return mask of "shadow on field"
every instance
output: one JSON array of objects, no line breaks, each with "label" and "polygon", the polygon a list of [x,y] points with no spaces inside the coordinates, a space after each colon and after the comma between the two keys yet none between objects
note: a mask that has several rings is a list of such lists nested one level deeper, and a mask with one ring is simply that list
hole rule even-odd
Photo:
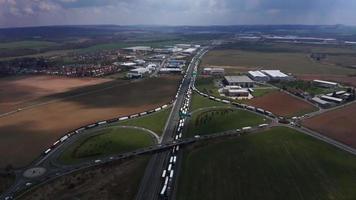
[{"label": "shadow on field", "polygon": [[[6,167],[10,164],[16,168],[23,167],[31,162],[35,158],[28,155],[35,155],[39,156],[51,143],[53,140],[53,136],[40,129],[36,128],[35,122],[29,121],[25,121],[20,124],[16,124],[4,126],[1,126],[1,130],[7,130],[0,133],[0,139],[1,143],[0,148],[0,156],[1,160],[0,167],[2,169]],[[48,144],[47,146],[42,144]]]},{"label": "shadow on field", "polygon": [[130,107],[141,106],[144,104],[156,104],[162,102],[162,98],[166,98],[168,103],[173,97],[175,92],[176,92],[179,76],[165,76],[167,77],[154,78],[132,82],[114,81],[72,90],[68,92],[53,95],[45,97],[47,99],[51,99],[66,98],[65,101],[73,102],[85,107],[108,108],[115,106],[125,107],[126,106]]}]

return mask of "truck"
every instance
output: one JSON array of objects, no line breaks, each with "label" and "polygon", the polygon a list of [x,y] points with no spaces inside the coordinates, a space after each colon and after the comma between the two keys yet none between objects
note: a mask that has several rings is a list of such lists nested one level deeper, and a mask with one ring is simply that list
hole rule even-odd
[{"label": "truck", "polygon": [[119,121],[126,120],[129,118],[127,117],[123,117],[119,118]]},{"label": "truck", "polygon": [[102,121],[97,123],[99,124],[97,125],[102,125],[107,124],[107,121]]},{"label": "truck", "polygon": [[166,175],[167,171],[165,170],[163,170],[161,178],[162,177],[163,179]]},{"label": "truck", "polygon": [[243,126],[242,131],[248,131],[252,129],[252,127],[244,127]]}]

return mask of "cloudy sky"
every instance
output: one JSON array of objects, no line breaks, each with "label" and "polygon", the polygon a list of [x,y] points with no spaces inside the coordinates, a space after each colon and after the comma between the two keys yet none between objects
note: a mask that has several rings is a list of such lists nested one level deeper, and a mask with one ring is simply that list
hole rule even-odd
[{"label": "cloudy sky", "polygon": [[34,26],[45,25],[99,24],[108,24],[129,25],[133,24],[166,25],[224,25],[247,24],[339,24],[356,25],[356,0],[0,0],[0,27]]}]

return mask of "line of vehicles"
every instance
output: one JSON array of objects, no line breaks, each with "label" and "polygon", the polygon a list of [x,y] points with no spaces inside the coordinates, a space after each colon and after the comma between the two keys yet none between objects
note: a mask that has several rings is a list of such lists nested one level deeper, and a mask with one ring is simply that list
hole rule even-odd
[{"label": "line of vehicles", "polygon": [[[174,179],[175,167],[177,160],[177,154],[179,151],[180,146],[178,145],[174,147],[173,147],[170,154],[170,157],[167,164],[168,164],[167,168],[163,170],[161,178],[162,178],[162,187],[160,192],[160,196],[164,199],[168,198],[169,195],[172,188],[172,184],[174,183]],[[192,89],[189,87],[185,95],[183,102],[183,104],[179,111],[179,112],[183,114],[180,116],[175,134],[173,137],[174,142],[180,141],[182,138],[183,129],[185,124],[185,118],[188,114],[190,104],[192,95]],[[178,90],[176,97],[178,97],[179,94],[181,90],[182,85],[187,76],[187,72],[183,78]],[[194,57],[191,63],[195,63],[196,59]],[[193,79],[192,79],[190,84],[192,84]],[[189,67],[188,70],[186,71],[189,71]],[[195,67],[197,66],[196,64]]]},{"label": "line of vehicles", "polygon": [[[177,154],[179,150],[179,145],[172,148],[169,159],[167,168],[163,170],[162,174],[162,178],[161,176],[163,182],[160,194],[162,198],[167,198],[171,190],[174,178],[174,168],[176,164],[177,160]],[[185,117],[181,116],[178,122],[177,128],[174,136],[173,137],[174,141],[179,141],[182,137],[183,129],[185,122]],[[189,88],[186,95],[184,99],[183,105],[180,110],[183,114],[187,114],[191,100],[192,90]]]},{"label": "line of vehicles", "polygon": [[45,156],[47,155],[54,149],[62,143],[72,136],[80,133],[86,130],[92,129],[99,126],[102,126],[120,121],[137,118],[157,112],[162,111],[160,110],[167,108],[171,103],[172,105],[173,101],[168,104],[163,105],[159,107],[158,108],[143,112],[134,114],[127,116],[100,121],[95,123],[84,126],[77,129],[68,133],[57,140],[47,149],[43,152],[43,156]]}]

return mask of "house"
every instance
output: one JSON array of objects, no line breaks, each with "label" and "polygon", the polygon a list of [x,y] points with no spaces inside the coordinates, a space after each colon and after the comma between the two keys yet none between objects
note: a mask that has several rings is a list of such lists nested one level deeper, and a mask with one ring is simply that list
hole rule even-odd
[{"label": "house", "polygon": [[250,88],[254,87],[254,83],[256,83],[247,76],[225,76],[224,78],[224,82],[226,85],[233,86],[239,86],[243,88]]}]

